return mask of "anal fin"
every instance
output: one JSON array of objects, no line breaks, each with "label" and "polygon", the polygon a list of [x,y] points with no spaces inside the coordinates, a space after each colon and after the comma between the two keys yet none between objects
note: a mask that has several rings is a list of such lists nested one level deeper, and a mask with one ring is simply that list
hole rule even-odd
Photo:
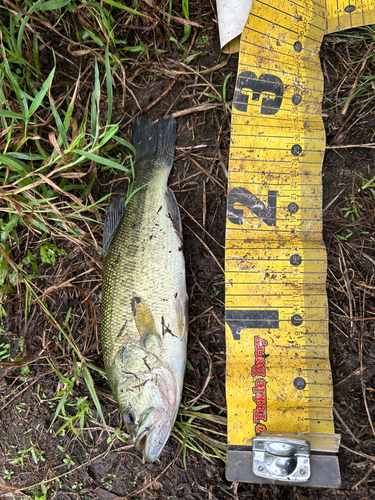
[{"label": "anal fin", "polygon": [[182,232],[182,225],[180,213],[177,201],[173,192],[169,187],[167,187],[165,193],[166,200],[167,204],[167,209],[172,221],[175,228],[181,240],[183,235]]}]

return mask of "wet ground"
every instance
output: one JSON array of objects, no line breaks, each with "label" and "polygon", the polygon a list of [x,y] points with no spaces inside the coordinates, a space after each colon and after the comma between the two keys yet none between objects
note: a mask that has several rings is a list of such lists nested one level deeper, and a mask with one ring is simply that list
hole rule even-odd
[{"label": "wet ground", "polygon": [[[340,112],[355,78],[356,62],[366,50],[366,43],[358,37],[338,43],[334,35],[324,42],[321,55],[325,79],[324,119],[328,144],[341,147],[327,150],[323,167],[324,205],[324,233],[329,265],[327,288],[330,311],[330,355],[334,384],[334,411],[336,431],[343,436],[339,456],[342,479],[342,489],[332,490],[227,483],[225,479],[225,465],[205,446],[206,455],[183,447],[176,437],[171,437],[157,465],[145,464],[129,442],[116,439],[108,443],[106,430],[96,419],[96,410],[92,409],[92,416],[84,410],[89,393],[82,375],[76,380],[66,407],[67,415],[83,411],[85,417],[82,433],[77,421],[55,435],[49,429],[57,405],[54,398],[74,375],[74,363],[71,348],[37,301],[30,299],[22,288],[9,299],[0,342],[8,342],[15,357],[24,357],[36,350],[27,369],[2,367],[0,410],[0,464],[5,482],[1,498],[36,498],[44,493],[40,482],[44,480],[46,498],[65,500],[78,498],[116,500],[121,498],[158,499],[321,499],[344,498],[354,500],[375,498],[375,432],[372,421],[375,409],[374,360],[375,259],[374,238],[375,183],[366,184],[375,176],[374,151],[371,147],[353,148],[347,146],[372,143],[375,132],[373,101],[362,96],[353,98],[344,117]],[[183,404],[214,416],[225,417],[224,266],[224,241],[226,198],[226,178],[224,172],[228,163],[230,123],[230,113],[227,104],[232,99],[238,58],[220,54],[215,14],[209,4],[203,8],[198,5],[191,19],[201,24],[191,50],[200,53],[188,64],[181,62],[181,51],[167,39],[159,43],[167,52],[150,59],[133,57],[125,64],[128,90],[122,111],[120,96],[116,113],[121,117],[125,114],[121,135],[129,140],[131,117],[165,94],[145,115],[151,119],[175,113],[178,126],[175,166],[169,182],[181,208],[189,298],[190,323],[187,367]],[[103,368],[100,341],[100,311],[101,255],[89,244],[78,245],[56,238],[53,243],[67,252],[54,266],[38,263],[38,274],[45,277],[36,280],[39,297],[58,322],[64,326],[89,363]],[[107,423],[113,430],[120,424],[117,405],[104,378],[97,372],[93,377]],[[128,180],[99,170],[91,193],[95,200],[109,192],[125,192]],[[15,258],[37,250],[39,241],[25,230],[13,252]],[[225,425],[197,419],[196,424],[213,430],[212,438],[224,444]],[[58,67],[56,95],[72,77],[66,61]],[[164,27],[147,34],[138,27],[137,37],[165,38]],[[223,81],[230,72],[225,100],[209,98],[207,94],[222,96]],[[93,223],[90,229],[97,240],[101,240],[101,224]],[[374,69],[372,57],[363,76],[371,79]],[[65,421],[58,417],[51,428],[57,433]],[[91,91],[89,71],[86,76],[86,90]],[[58,38],[51,35],[51,43],[59,44]],[[176,25],[177,34],[183,29]]]}]

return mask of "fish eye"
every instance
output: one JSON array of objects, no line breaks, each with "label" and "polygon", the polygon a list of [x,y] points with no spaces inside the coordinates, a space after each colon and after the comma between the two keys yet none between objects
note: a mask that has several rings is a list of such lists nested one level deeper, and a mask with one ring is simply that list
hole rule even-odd
[{"label": "fish eye", "polygon": [[135,416],[134,414],[130,409],[123,414],[123,421],[125,425],[133,425],[135,422]]}]

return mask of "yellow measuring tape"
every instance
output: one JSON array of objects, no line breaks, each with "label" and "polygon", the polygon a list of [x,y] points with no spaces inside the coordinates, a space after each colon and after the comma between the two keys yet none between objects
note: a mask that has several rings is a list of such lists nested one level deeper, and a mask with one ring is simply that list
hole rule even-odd
[{"label": "yellow measuring tape", "polygon": [[[336,32],[365,25],[375,24],[375,1],[365,1],[333,0],[327,0],[325,3],[325,10],[323,15],[326,19],[325,28],[325,33],[327,34]],[[237,53],[240,49],[240,43],[241,37],[238,36],[225,45],[221,50],[225,53]]]},{"label": "yellow measuring tape", "polygon": [[228,436],[227,479],[233,480],[337,487],[340,483],[337,455],[340,436],[334,434],[332,384],[328,347],[328,309],[325,285],[327,262],[322,236],[322,193],[321,170],[325,147],[325,136],[321,113],[323,82],[319,56],[323,34],[375,22],[375,1],[363,3],[350,0],[308,1],[254,0],[241,40],[237,82],[233,101],[229,174],[226,240],[226,313]]},{"label": "yellow measuring tape", "polygon": [[327,20],[326,27],[326,33],[331,33],[347,29],[375,23],[375,1],[371,1],[327,0],[326,5],[326,16]]}]

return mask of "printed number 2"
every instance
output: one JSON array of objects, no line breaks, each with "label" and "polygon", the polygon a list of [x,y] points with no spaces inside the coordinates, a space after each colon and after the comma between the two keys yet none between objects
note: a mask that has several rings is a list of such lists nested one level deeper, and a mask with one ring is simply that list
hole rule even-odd
[{"label": "printed number 2", "polygon": [[281,79],[275,75],[269,74],[262,74],[258,79],[254,73],[249,71],[243,71],[237,78],[235,91],[233,101],[233,105],[238,111],[245,112],[247,111],[249,97],[249,93],[245,91],[252,91],[252,101],[259,101],[261,93],[274,94],[275,97],[262,97],[261,108],[260,113],[266,115],[275,115],[280,109],[284,92],[284,87]]},{"label": "printed number 2", "polygon": [[233,207],[237,203],[245,206],[253,212],[256,216],[261,218],[266,225],[271,226],[276,226],[276,215],[277,191],[268,191],[268,204],[267,206],[247,189],[242,187],[234,187],[228,194],[228,201],[227,218],[233,223],[241,226],[244,222],[243,209]]}]

